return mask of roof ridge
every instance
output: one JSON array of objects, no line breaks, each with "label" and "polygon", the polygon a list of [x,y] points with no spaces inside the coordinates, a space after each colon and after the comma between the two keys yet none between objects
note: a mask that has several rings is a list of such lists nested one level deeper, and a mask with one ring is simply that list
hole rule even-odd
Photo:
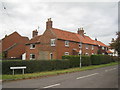
[{"label": "roof ridge", "polygon": [[62,31],[70,33],[77,34],[77,33],[64,30],[56,28],[51,28],[54,29],[61,30]]}]

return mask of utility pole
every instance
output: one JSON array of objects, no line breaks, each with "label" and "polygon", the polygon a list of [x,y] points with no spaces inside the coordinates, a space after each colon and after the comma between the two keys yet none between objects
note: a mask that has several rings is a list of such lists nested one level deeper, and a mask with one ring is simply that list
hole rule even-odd
[{"label": "utility pole", "polygon": [[80,56],[80,69],[81,67],[81,57],[82,51],[81,48],[79,52]]}]

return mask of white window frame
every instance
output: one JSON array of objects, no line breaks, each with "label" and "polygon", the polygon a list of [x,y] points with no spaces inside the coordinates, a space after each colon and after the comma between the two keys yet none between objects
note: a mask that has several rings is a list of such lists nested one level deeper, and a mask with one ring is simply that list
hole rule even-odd
[{"label": "white window frame", "polygon": [[65,52],[64,55],[69,55],[69,52]]},{"label": "white window frame", "polygon": [[[30,44],[30,49],[35,49],[36,45],[34,44]],[[35,45],[35,47],[32,46]]]},{"label": "white window frame", "polygon": [[79,46],[79,48],[82,48],[82,43],[80,41]]},{"label": "white window frame", "polygon": [[108,50],[107,46],[106,48],[106,52]]},{"label": "white window frame", "polygon": [[35,60],[35,58],[32,58],[32,55],[34,55],[36,58],[35,54],[31,54],[30,55],[30,60]]},{"label": "white window frame", "polygon": [[106,49],[104,48],[106,47],[102,47],[102,50]]},{"label": "white window frame", "polygon": [[89,56],[89,53],[85,53],[85,55]]},{"label": "white window frame", "polygon": [[87,43],[86,45],[86,49],[89,49],[89,45]]},{"label": "white window frame", "polygon": [[69,41],[65,41],[65,46],[68,47],[69,47]]},{"label": "white window frame", "polygon": [[51,39],[50,42],[51,46],[55,46],[55,40],[57,39]]},{"label": "white window frame", "polygon": [[92,50],[94,50],[94,45],[92,45]]},{"label": "white window frame", "polygon": [[105,55],[105,53],[102,53],[102,55]]}]

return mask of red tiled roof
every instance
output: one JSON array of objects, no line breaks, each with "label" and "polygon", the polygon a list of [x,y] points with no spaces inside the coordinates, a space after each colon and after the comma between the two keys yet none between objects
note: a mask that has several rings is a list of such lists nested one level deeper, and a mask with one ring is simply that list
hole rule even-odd
[{"label": "red tiled roof", "polygon": [[55,33],[56,37],[60,39],[73,41],[85,43],[87,44],[98,45],[102,46],[107,47],[105,44],[99,41],[93,40],[88,36],[84,35],[85,36],[82,36],[76,33],[66,31],[54,28],[52,28],[52,31]]},{"label": "red tiled roof", "polygon": [[106,47],[109,47],[100,41],[98,41],[94,40],[94,42],[98,45]]},{"label": "red tiled roof", "polygon": [[79,38],[82,43],[93,44],[91,45],[96,45],[93,41],[89,36],[84,36],[86,35],[82,36],[76,33],[76,36]]},{"label": "red tiled roof", "polygon": [[61,29],[52,28],[52,30],[55,34],[57,37],[58,38],[60,39],[73,41],[80,42],[79,38],[77,36],[76,38],[76,33],[74,33],[66,31],[60,30]]},{"label": "red tiled roof", "polygon": [[33,38],[26,43],[26,44],[35,43],[39,42],[39,40],[42,35],[40,35],[33,37]]}]

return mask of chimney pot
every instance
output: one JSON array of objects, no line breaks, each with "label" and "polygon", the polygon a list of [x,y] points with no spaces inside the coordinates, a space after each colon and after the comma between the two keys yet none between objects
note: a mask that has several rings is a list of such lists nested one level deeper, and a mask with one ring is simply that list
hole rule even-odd
[{"label": "chimney pot", "polygon": [[97,38],[95,38],[95,41],[97,41]]},{"label": "chimney pot", "polygon": [[84,36],[84,32],[83,28],[78,28],[78,34],[81,34],[79,35]]},{"label": "chimney pot", "polygon": [[51,18],[48,18],[48,21],[46,23],[46,30],[52,28],[52,23]]},{"label": "chimney pot", "polygon": [[38,34],[38,33],[37,29],[33,31],[32,36],[33,37],[37,36]]}]

